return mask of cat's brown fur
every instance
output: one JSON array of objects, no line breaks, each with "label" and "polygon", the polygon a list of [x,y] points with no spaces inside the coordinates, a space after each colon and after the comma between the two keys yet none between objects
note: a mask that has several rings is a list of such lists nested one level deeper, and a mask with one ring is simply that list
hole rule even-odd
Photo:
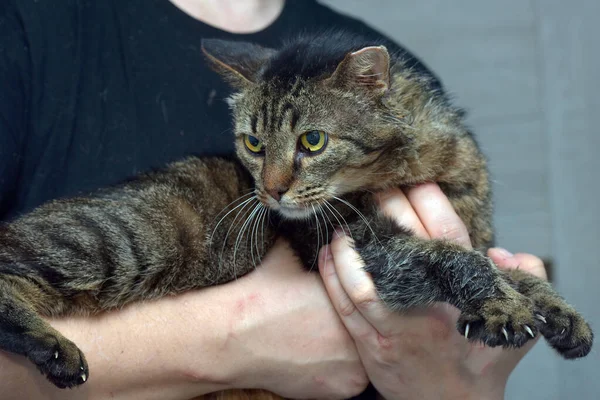
[{"label": "cat's brown fur", "polygon": [[[256,267],[276,236],[285,236],[308,269],[314,267],[319,247],[329,241],[335,226],[348,229],[384,303],[395,311],[445,300],[462,310],[457,329],[471,340],[480,340],[490,346],[520,347],[540,331],[552,346],[567,359],[584,356],[590,351],[593,334],[584,319],[543,281],[519,272],[501,273],[482,252],[493,243],[491,193],[485,159],[463,122],[463,112],[453,107],[427,76],[416,72],[397,57],[390,56],[385,47],[343,35],[329,35],[297,39],[280,50],[265,49],[256,45],[206,40],[203,47],[209,61],[237,90],[230,100],[234,117],[238,161],[192,158],[86,198],[54,201],[0,229],[0,348],[28,356],[53,383],[64,388],[80,384],[89,376],[85,359],[76,346],[45,323],[38,315],[99,312],[133,302],[226,282]],[[444,241],[424,241],[377,212],[371,193],[391,187],[411,185],[437,181],[468,228],[475,252]],[[319,151],[309,152],[300,138],[315,130],[328,139]],[[263,151],[252,152],[245,142],[249,137],[265,146]],[[214,396],[245,397],[249,392],[231,392]]]}]

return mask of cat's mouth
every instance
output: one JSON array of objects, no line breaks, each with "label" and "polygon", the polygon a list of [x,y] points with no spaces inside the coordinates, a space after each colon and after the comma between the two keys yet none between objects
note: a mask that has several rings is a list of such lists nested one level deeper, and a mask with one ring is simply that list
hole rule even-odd
[{"label": "cat's mouth", "polygon": [[280,214],[285,218],[290,219],[306,219],[314,214],[314,209],[310,207],[294,205],[285,205],[277,203],[274,207],[272,206],[271,208],[276,211]]},{"label": "cat's mouth", "polygon": [[301,202],[285,196],[277,202],[272,196],[268,196],[265,192],[259,191],[257,194],[258,199],[268,208],[276,212],[286,219],[299,220],[304,220],[312,217],[320,207],[319,200],[315,199],[306,200]]}]

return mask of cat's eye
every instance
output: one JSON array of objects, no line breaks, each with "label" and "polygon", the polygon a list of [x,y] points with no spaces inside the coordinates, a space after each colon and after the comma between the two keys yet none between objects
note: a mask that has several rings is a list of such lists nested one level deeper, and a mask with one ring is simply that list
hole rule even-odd
[{"label": "cat's eye", "polygon": [[302,149],[309,153],[313,153],[313,154],[321,152],[325,147],[327,143],[328,138],[327,134],[323,131],[317,130],[308,131],[301,135],[300,142]]},{"label": "cat's eye", "polygon": [[248,150],[253,153],[258,154],[262,154],[264,151],[264,146],[262,142],[257,138],[251,135],[245,135],[244,140],[245,145]]}]

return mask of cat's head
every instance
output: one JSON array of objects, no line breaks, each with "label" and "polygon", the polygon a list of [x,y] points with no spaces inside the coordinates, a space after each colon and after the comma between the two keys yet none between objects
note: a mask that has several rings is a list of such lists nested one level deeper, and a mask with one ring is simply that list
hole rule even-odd
[{"label": "cat's head", "polygon": [[305,37],[292,41],[277,50],[248,43],[217,40],[204,40],[202,48],[211,65],[231,84],[235,91],[228,101],[233,112],[237,156],[255,178],[258,197],[264,204],[287,218],[306,218],[325,202],[350,192],[385,187],[386,173],[392,167],[387,156],[390,150],[402,145],[403,139],[399,132],[398,115],[392,115],[384,101],[390,89],[390,57],[385,46],[361,43],[357,38],[336,34],[329,36]]}]

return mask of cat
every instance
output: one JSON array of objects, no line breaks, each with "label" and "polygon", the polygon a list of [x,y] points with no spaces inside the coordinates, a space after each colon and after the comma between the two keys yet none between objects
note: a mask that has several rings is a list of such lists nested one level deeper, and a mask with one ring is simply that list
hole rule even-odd
[{"label": "cat", "polygon": [[[396,312],[441,301],[455,305],[461,312],[456,328],[468,341],[480,341],[489,346],[521,347],[540,332],[552,347],[566,359],[588,355],[594,336],[587,322],[544,281],[519,270],[502,272],[483,254],[493,243],[491,188],[485,158],[465,124],[463,111],[452,105],[446,95],[434,85],[431,76],[409,66],[401,55],[390,54],[385,45],[342,32],[299,36],[277,50],[243,42],[203,39],[201,48],[210,64],[235,89],[229,100],[234,122],[236,158],[189,158],[87,196],[52,201],[0,227],[0,349],[27,356],[48,379],[60,388],[79,386],[91,376],[84,356],[77,346],[46,323],[41,316],[97,313],[132,303],[228,282],[253,270],[277,238],[284,236],[307,268],[315,268],[319,248],[330,241],[335,228],[348,230],[384,304]],[[468,228],[474,251],[443,240],[424,240],[377,211],[372,194],[393,187],[407,187],[424,182],[437,182]]]}]

